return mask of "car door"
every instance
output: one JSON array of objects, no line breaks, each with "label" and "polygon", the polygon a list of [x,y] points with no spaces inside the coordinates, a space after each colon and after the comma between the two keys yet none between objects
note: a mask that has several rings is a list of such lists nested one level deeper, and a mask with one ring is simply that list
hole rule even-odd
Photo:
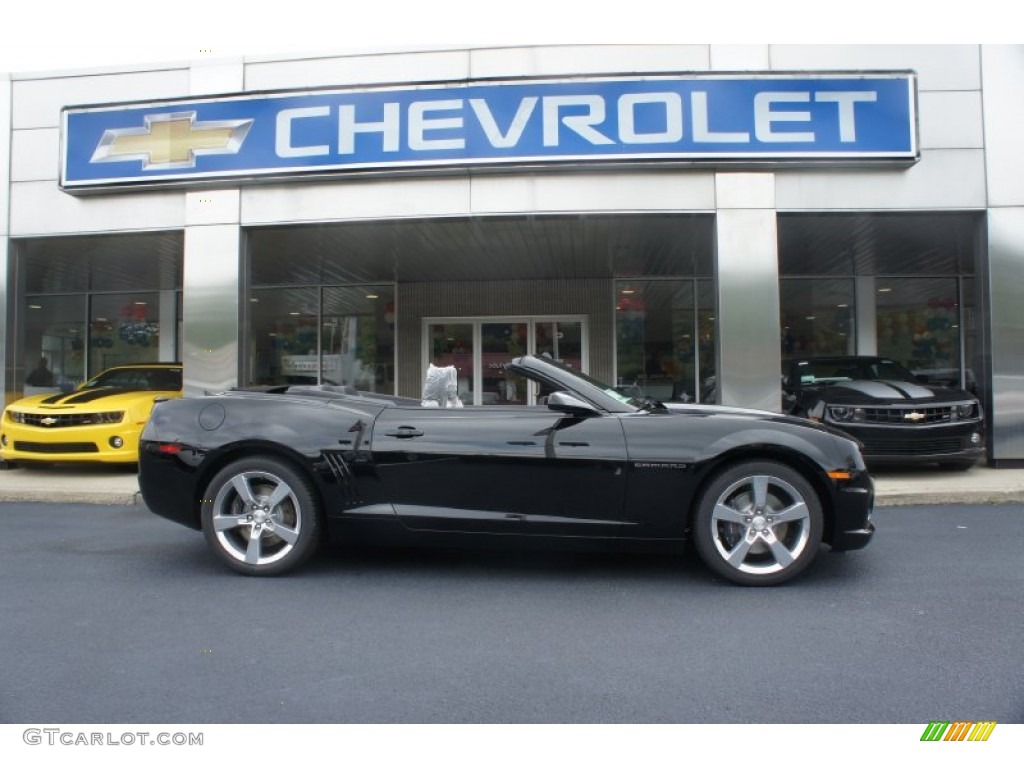
[{"label": "car door", "polygon": [[540,534],[614,536],[621,520],[625,486],[625,440],[619,419],[613,415],[571,416],[541,407],[506,407],[484,406],[458,409],[426,408],[387,408],[374,423],[371,445],[375,470],[403,523],[414,529]]}]

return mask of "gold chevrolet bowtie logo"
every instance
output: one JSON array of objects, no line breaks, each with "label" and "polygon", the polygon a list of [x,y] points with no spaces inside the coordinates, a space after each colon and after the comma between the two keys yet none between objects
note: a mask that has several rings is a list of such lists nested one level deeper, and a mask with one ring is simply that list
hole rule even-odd
[{"label": "gold chevrolet bowtie logo", "polygon": [[252,124],[253,119],[197,122],[195,111],[150,115],[145,116],[145,126],[141,128],[110,129],[105,132],[92,157],[90,162],[111,162],[141,160],[143,170],[157,170],[194,167],[198,155],[233,154],[238,152]]},{"label": "gold chevrolet bowtie logo", "polygon": [[915,421],[919,421],[925,418],[925,414],[918,412],[914,411],[907,414],[903,417],[907,420]]}]

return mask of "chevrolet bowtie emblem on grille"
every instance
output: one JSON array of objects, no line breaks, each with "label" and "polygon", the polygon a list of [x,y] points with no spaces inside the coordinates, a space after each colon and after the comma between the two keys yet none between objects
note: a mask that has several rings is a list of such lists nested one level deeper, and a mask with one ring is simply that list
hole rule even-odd
[{"label": "chevrolet bowtie emblem on grille", "polygon": [[40,424],[44,426],[51,426],[57,423],[58,420],[56,418],[47,416],[40,420]]},{"label": "chevrolet bowtie emblem on grille", "polygon": [[238,152],[254,120],[196,121],[196,111],[174,113],[145,115],[145,127],[113,129],[105,130],[90,162],[112,162],[141,160],[143,170],[157,170],[194,167],[198,155],[233,154]]},{"label": "chevrolet bowtie emblem on grille", "polygon": [[925,414],[918,412],[909,412],[911,413],[905,414],[904,419],[916,422],[921,420],[925,418]]}]

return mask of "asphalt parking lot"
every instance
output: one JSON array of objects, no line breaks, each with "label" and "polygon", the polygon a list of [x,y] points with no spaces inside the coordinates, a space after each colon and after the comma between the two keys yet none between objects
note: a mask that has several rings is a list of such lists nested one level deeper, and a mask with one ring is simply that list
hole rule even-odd
[{"label": "asphalt parking lot", "polygon": [[836,555],[825,550],[800,578],[782,588],[748,589],[718,581],[694,557],[330,547],[299,573],[276,579],[252,579],[229,572],[209,553],[202,536],[134,506],[6,502],[0,508],[6,535],[0,539],[0,602],[5,620],[0,624],[0,721],[103,723],[575,723],[922,723],[938,719],[1024,721],[1024,675],[1015,639],[1024,636],[1020,599],[1021,504],[891,507],[879,511],[879,534],[866,550]]}]

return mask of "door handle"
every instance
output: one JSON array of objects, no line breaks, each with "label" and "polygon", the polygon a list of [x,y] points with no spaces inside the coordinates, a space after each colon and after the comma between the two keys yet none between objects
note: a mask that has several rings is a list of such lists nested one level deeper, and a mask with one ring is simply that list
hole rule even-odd
[{"label": "door handle", "polygon": [[402,426],[393,431],[385,432],[386,436],[395,437],[399,439],[405,439],[423,436],[423,432],[413,427],[406,426]]}]

